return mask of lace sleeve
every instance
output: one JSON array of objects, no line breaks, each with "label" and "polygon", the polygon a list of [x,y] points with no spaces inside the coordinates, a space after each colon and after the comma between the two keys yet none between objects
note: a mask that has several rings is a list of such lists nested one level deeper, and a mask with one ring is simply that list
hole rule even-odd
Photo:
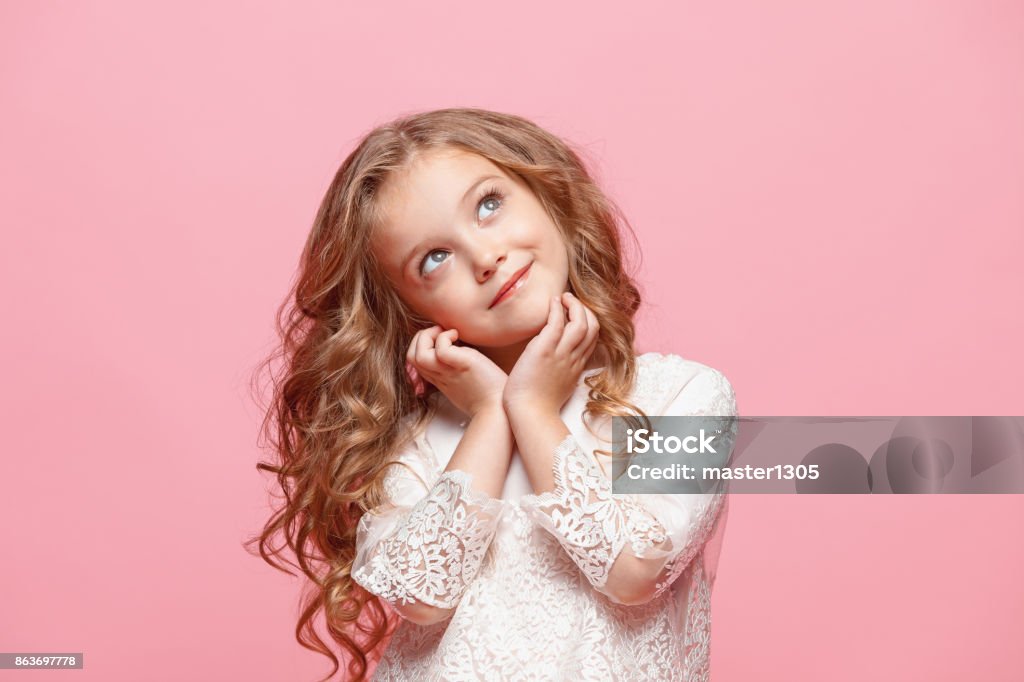
[{"label": "lace sleeve", "polygon": [[[623,586],[608,581],[615,560],[624,553],[638,559],[644,576],[656,576],[651,599],[660,595],[680,576],[709,538],[725,501],[725,491],[720,488],[704,493],[676,494],[613,494],[610,480],[594,458],[586,454],[573,435],[568,435],[554,451],[553,473],[556,487],[552,492],[522,497],[521,504],[531,518],[555,537],[594,587],[614,601],[622,603]],[[708,367],[689,380],[663,411],[663,415],[732,416],[737,414],[734,392],[728,380],[717,370]]]},{"label": "lace sleeve", "polygon": [[453,470],[430,476],[430,466],[419,457],[405,457],[391,466],[384,480],[389,502],[362,515],[357,528],[356,554],[351,573],[355,582],[394,605],[424,605],[447,609],[454,608],[477,574],[485,554],[495,534],[504,506],[503,501],[471,488],[472,475],[460,470]]}]

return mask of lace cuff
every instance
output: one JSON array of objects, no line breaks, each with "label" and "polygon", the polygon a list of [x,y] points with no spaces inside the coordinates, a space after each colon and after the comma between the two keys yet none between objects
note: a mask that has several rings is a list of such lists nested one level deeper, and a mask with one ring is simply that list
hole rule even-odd
[{"label": "lace cuff", "polygon": [[[555,490],[537,495],[522,496],[520,503],[530,518],[555,537],[594,588],[616,601],[615,590],[608,582],[613,565],[621,553],[629,554],[648,566],[643,575],[657,576],[653,598],[660,596],[686,569],[710,537],[726,499],[724,486],[712,492],[679,494],[613,494],[611,481],[592,456],[587,455],[571,433],[556,448],[552,456]],[[731,386],[719,372],[712,371],[689,383],[666,408],[663,414],[718,415],[736,415],[735,399]]]},{"label": "lace cuff", "polygon": [[400,478],[392,483],[396,501],[383,512],[367,511],[360,520],[357,532],[357,553],[352,569],[352,578],[368,590],[394,604],[422,604],[442,608],[454,608],[478,573],[487,550],[495,535],[504,505],[503,501],[471,489],[472,475],[459,470],[451,470],[443,473],[424,496],[409,507],[410,483],[408,478]]}]

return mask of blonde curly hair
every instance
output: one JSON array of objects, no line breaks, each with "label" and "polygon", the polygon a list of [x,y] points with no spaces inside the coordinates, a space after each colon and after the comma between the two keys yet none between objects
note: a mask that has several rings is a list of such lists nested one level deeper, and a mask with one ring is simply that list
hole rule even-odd
[{"label": "blonde curly hair", "polygon": [[584,416],[620,416],[650,426],[645,414],[626,400],[635,382],[634,317],[642,299],[632,277],[625,273],[620,228],[636,239],[622,212],[601,191],[572,146],[523,117],[474,108],[449,108],[408,115],[371,130],[341,164],[321,203],[303,251],[297,279],[277,313],[276,326],[281,343],[257,368],[252,381],[258,392],[261,372],[270,368],[272,396],[260,431],[271,443],[275,461],[257,463],[257,469],[274,473],[284,497],[260,533],[246,542],[246,548],[258,543],[259,555],[277,569],[295,575],[274,558],[298,568],[310,579],[312,588],[304,593],[295,637],[303,647],[326,655],[334,666],[325,681],[340,669],[339,658],[314,629],[314,619],[322,608],[329,635],[342,648],[348,679],[365,680],[371,663],[378,660],[399,617],[382,600],[355,583],[350,574],[356,548],[356,526],[363,513],[384,502],[383,478],[387,467],[430,419],[437,404],[428,399],[437,390],[406,365],[406,351],[415,331],[432,325],[400,301],[372,254],[369,239],[384,216],[377,194],[385,181],[423,151],[454,150],[476,153],[525,182],[548,212],[569,247],[569,289],[600,321],[599,343],[608,365],[585,380],[589,390]]}]

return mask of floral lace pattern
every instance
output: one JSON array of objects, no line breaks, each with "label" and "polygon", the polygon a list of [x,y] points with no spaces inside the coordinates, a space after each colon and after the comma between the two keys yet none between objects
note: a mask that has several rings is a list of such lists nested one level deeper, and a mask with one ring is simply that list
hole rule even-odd
[{"label": "floral lace pattern", "polygon": [[[612,590],[605,589],[607,577],[617,557],[625,549],[638,558],[644,558],[649,548],[669,541],[664,525],[635,498],[613,496],[611,483],[592,458],[586,456],[573,436],[569,434],[555,450],[553,468],[556,490],[538,496],[524,495],[520,503],[534,522],[549,531],[573,560],[594,587],[619,602]],[[679,549],[667,547],[669,553],[655,586],[657,597],[675,581],[707,540],[725,496],[721,492],[704,496],[710,499],[698,505],[687,543]]]},{"label": "floral lace pattern", "polygon": [[710,660],[709,656],[710,642],[710,587],[705,579],[702,564],[696,563],[688,595],[689,607],[684,641],[685,651],[686,679],[690,682],[707,682],[710,674]]},{"label": "floral lace pattern", "polygon": [[621,500],[613,498],[611,483],[594,460],[583,453],[574,436],[570,434],[555,448],[553,464],[555,491],[522,497],[520,503],[534,521],[554,536],[595,588],[603,588],[613,563],[628,541],[636,556],[642,556],[647,548],[666,541],[665,528],[657,519],[639,504],[629,499]]},{"label": "floral lace pattern", "polygon": [[[495,500],[469,490],[467,475],[454,471],[438,474],[438,456],[426,441],[410,454],[427,481],[437,477],[433,487],[408,485],[400,478],[394,491],[405,502],[370,518],[361,536],[368,546],[360,548],[352,575],[368,589],[397,605],[407,597],[438,606],[457,606],[450,618],[430,625],[401,621],[375,670],[373,679],[398,681],[523,680],[640,680],[686,682],[708,679],[710,648],[710,585],[705,572],[704,546],[724,506],[725,494],[658,496],[610,494],[610,483],[582,441],[570,435],[558,446],[553,462],[556,490],[536,496],[524,490],[518,502]],[[736,415],[732,387],[717,370],[677,356],[648,353],[638,358],[639,372],[632,398],[647,414]],[[603,593],[614,559],[621,551],[662,564],[653,599],[628,606]],[[683,513],[669,513],[658,497],[689,498]]]},{"label": "floral lace pattern", "polygon": [[[644,558],[651,547],[668,542],[667,554],[656,584],[656,597],[678,578],[707,540],[725,495],[721,489],[710,494],[691,496],[700,500],[692,513],[685,545],[673,547],[662,521],[640,501],[641,495],[614,496],[610,481],[594,458],[586,455],[573,435],[569,434],[556,448],[553,455],[554,490],[540,495],[526,495],[519,502],[535,522],[553,535],[596,589],[618,601],[613,592],[605,587],[613,564],[624,549],[637,558]],[[711,390],[703,393],[703,400],[691,402],[686,409],[678,412],[689,416],[731,416],[736,414],[735,396],[724,376],[713,369],[705,374]],[[722,440],[729,451],[737,430],[734,421]]]},{"label": "floral lace pattern", "polygon": [[[471,475],[453,469],[442,474],[427,495],[410,510],[391,536],[380,542],[352,575],[353,579],[368,590],[394,603],[410,604],[418,603],[445,608],[455,607],[468,586],[477,574],[486,551],[496,531],[502,508],[501,502],[471,488]],[[385,487],[394,490],[393,479],[386,479]]]}]

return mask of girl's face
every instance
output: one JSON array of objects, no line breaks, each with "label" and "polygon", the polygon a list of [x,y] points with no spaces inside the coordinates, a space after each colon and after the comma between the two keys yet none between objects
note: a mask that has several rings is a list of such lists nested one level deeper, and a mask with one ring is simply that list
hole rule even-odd
[{"label": "girl's face", "polygon": [[[517,178],[513,179],[484,157],[452,148],[420,156],[404,172],[387,180],[379,195],[386,209],[384,224],[373,236],[372,248],[401,299],[416,312],[447,330],[456,328],[462,342],[485,348],[502,348],[533,338],[545,326],[551,298],[568,290],[568,253],[560,232],[529,187]],[[504,287],[522,272],[510,294],[495,300]]]}]

